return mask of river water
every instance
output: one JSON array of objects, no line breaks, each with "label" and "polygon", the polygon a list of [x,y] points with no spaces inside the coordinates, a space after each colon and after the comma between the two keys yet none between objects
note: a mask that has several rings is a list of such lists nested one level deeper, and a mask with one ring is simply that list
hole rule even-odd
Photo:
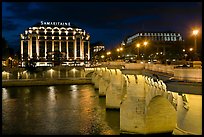
[{"label": "river water", "polygon": [[17,87],[2,88],[2,134],[13,134],[50,135],[56,134],[61,135],[61,134],[72,135],[87,135],[85,134],[94,135],[116,135],[120,133],[119,129],[120,121],[120,112],[116,110],[106,110],[105,105],[105,97],[99,97],[97,90],[96,92],[92,85],[66,85],[60,86],[49,86],[27,87]]}]

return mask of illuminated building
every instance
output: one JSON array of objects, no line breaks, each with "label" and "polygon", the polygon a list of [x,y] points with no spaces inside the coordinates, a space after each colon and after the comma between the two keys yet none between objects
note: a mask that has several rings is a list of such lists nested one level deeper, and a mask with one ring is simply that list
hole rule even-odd
[{"label": "illuminated building", "polygon": [[41,22],[25,30],[23,34],[20,34],[21,44],[21,54],[22,66],[25,66],[25,61],[28,60],[33,59],[37,60],[36,66],[48,66],[53,65],[54,62],[58,62],[60,61],[62,65],[69,65],[77,62],[81,65],[83,65],[85,61],[86,59],[86,61],[90,60],[90,35],[80,28],[77,27],[69,22],[49,22],[41,21]]},{"label": "illuminated building", "polygon": [[[138,56],[142,57],[142,59],[153,59],[175,58],[182,58],[181,56],[182,50],[184,47],[184,42],[183,38],[180,33],[174,32],[139,32],[135,34],[127,37],[126,37],[125,41],[124,39],[127,54],[131,55],[132,54]],[[140,51],[140,55],[136,55],[138,50]],[[140,44],[140,47],[137,47],[138,44]],[[159,52],[162,55],[158,55]],[[144,44],[145,42],[149,44]]]},{"label": "illuminated building", "polygon": [[105,46],[101,45],[96,45],[98,46],[94,46],[94,51],[93,49],[94,54],[96,52],[102,51],[100,50],[105,50]]},{"label": "illuminated building", "polygon": [[183,39],[180,33],[170,32],[140,32],[138,33],[137,33],[127,38],[126,43],[127,44],[129,44],[135,41],[142,39],[149,40],[155,42],[163,41],[164,42],[170,42],[183,41]]}]

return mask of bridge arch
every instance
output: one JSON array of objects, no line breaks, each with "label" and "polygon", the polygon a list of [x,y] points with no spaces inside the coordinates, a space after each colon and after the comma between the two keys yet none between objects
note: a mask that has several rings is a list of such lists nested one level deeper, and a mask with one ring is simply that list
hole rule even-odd
[{"label": "bridge arch", "polygon": [[146,131],[148,134],[159,133],[165,132],[166,133],[172,133],[175,127],[176,127],[177,119],[176,111],[175,109],[170,102],[161,95],[156,95],[158,96],[153,97],[150,102],[147,108],[145,120],[146,124]]}]

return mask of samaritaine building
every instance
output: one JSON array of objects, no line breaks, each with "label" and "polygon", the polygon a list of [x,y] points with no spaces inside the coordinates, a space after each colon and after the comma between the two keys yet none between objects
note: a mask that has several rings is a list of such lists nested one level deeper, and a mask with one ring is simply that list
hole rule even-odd
[{"label": "samaritaine building", "polygon": [[90,59],[90,35],[87,33],[82,29],[77,27],[69,22],[49,22],[41,21],[35,25],[25,30],[23,34],[20,34],[21,44],[21,52],[22,66],[25,66],[25,62],[32,59],[36,61],[36,66],[53,66],[54,64],[69,65],[83,65],[87,63]]}]

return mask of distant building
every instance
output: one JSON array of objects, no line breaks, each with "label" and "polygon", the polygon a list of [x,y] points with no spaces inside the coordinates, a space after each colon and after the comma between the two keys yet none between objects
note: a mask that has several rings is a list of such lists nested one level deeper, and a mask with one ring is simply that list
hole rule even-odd
[{"label": "distant building", "polygon": [[84,30],[74,25],[69,22],[47,22],[41,21],[35,25],[26,29],[23,34],[20,34],[21,44],[21,54],[22,66],[25,66],[25,61],[28,60],[33,59],[37,60],[36,66],[49,66],[53,65],[53,62],[61,62],[62,65],[70,65],[77,62],[81,65],[83,65],[85,61],[86,60],[90,60],[90,35]]},{"label": "distant building", "polygon": [[95,60],[97,60],[102,53],[105,52],[105,44],[104,46],[103,42],[99,41],[96,42],[91,44],[92,49],[91,50],[91,57],[92,61]]},{"label": "distant building", "polygon": [[[183,57],[181,55],[184,44],[182,43],[184,42],[183,38],[180,33],[172,32],[139,32],[135,34],[127,37],[126,38],[124,41],[124,43],[126,50],[125,50],[128,55],[135,56],[138,58],[136,59],[159,59],[161,60],[167,58],[167,59],[176,58],[178,59]],[[143,43],[146,42],[146,45]]]},{"label": "distant building", "polygon": [[180,33],[172,32],[139,32],[131,36],[126,39],[126,44],[130,44],[134,43],[134,42],[142,39],[144,40],[148,40],[154,42],[172,42],[183,41],[183,39]]},{"label": "distant building", "polygon": [[98,42],[94,44],[93,47],[93,52],[95,53],[100,51],[105,50],[105,47],[103,43],[99,42]]}]

